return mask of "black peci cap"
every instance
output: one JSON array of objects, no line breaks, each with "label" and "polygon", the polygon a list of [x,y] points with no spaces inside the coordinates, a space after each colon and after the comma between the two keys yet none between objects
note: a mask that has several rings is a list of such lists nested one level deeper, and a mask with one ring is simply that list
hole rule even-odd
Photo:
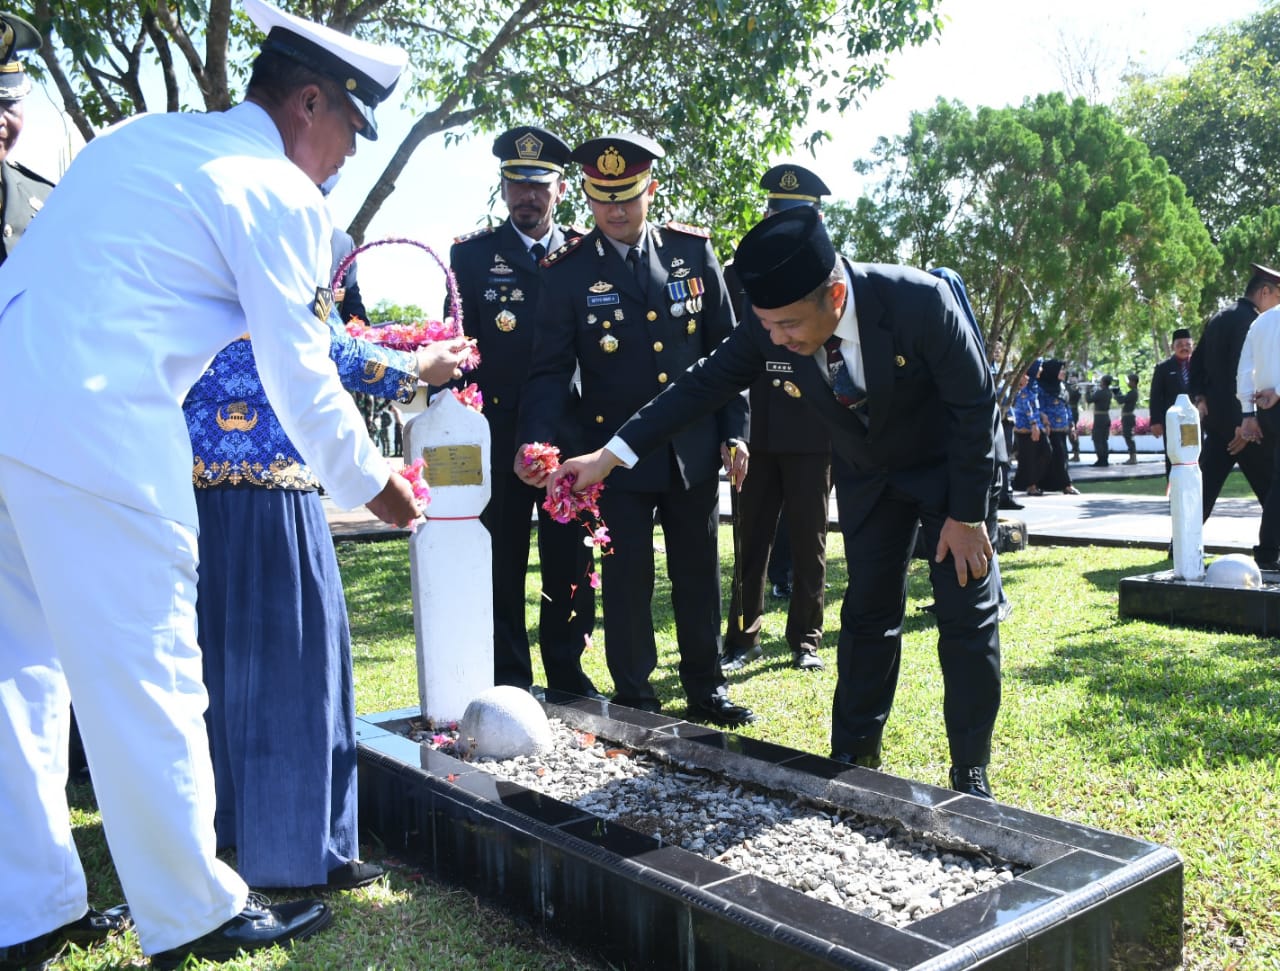
[{"label": "black peci cap", "polygon": [[530,126],[518,126],[498,135],[493,144],[493,154],[501,160],[500,167],[501,175],[508,180],[518,182],[550,183],[562,175],[571,153],[570,147],[562,140],[553,134],[542,129]]},{"label": "black peci cap", "polygon": [[1176,341],[1180,339],[1192,339],[1192,334],[1190,330],[1186,328],[1177,328],[1172,335],[1172,340]]},{"label": "black peci cap", "polygon": [[773,309],[793,303],[807,296],[828,279],[836,263],[836,252],[817,211],[808,205],[784,210],[761,221],[746,234],[736,250],[733,265],[752,305],[764,309]]}]

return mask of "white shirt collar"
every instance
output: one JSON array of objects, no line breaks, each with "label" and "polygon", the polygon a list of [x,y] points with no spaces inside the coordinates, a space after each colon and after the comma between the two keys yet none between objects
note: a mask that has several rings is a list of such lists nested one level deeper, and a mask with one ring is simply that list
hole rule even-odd
[{"label": "white shirt collar", "polygon": [[547,233],[540,239],[534,239],[526,235],[521,231],[512,223],[512,227],[521,241],[526,251],[530,250],[535,243],[541,243],[545,251],[549,251],[551,237],[554,230],[554,226],[548,229]]}]

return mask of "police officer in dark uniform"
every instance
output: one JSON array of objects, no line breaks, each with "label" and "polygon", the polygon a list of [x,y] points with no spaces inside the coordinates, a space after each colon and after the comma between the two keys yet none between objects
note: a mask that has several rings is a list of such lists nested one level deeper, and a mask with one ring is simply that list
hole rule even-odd
[{"label": "police officer in dark uniform", "polygon": [[[554,210],[565,194],[564,170],[571,150],[560,138],[539,128],[521,126],[502,133],[494,142],[493,153],[500,159],[501,195],[510,215],[501,224],[456,238],[449,257],[461,300],[464,330],[477,341],[482,361],[470,376],[480,388],[491,435],[492,497],[481,518],[492,536],[495,683],[527,688],[532,685],[529,637],[524,613],[532,512],[537,509],[542,591],[539,610],[539,643],[549,689],[590,696],[598,694],[581,667],[581,657],[595,621],[595,594],[590,584],[591,552],[584,545],[582,527],[555,523],[540,506],[545,493],[518,480],[510,463],[518,442],[516,419],[529,374],[541,282],[540,260],[581,232],[554,224]],[[562,423],[550,437],[571,450],[578,440],[566,434],[570,427]],[[569,397],[572,376],[566,374],[561,391]]]},{"label": "police officer in dark uniform", "polygon": [[10,13],[0,13],[0,227],[0,263],[4,262],[33,218],[38,214],[54,183],[9,158],[23,127],[24,115],[23,101],[31,89],[31,83],[16,55],[21,51],[38,49],[42,40],[34,27],[20,17]]},{"label": "police officer in dark uniform", "polygon": [[[732,331],[734,320],[721,272],[705,231],[673,223],[658,228],[646,220],[658,184],[651,176],[651,163],[666,154],[654,140],[632,133],[593,139],[577,147],[570,157],[583,166],[583,185],[597,226],[587,235],[571,240],[544,260],[544,285],[538,308],[533,364],[520,411],[521,442],[554,441],[570,404],[569,381],[580,368],[582,402],[578,415],[586,449],[599,447],[625,418],[670,385],[687,367],[708,354]],[[747,402],[738,395],[720,411],[692,420],[670,443],[611,481],[600,499],[600,512],[612,536],[611,554],[602,558],[605,649],[618,703],[656,712],[661,706],[649,679],[657,661],[651,606],[654,584],[653,527],[655,513],[661,515],[680,654],[679,672],[690,718],[735,727],[755,719],[749,710],[731,703],[720,664],[720,591],[718,549],[719,468],[734,444],[737,471],[745,470]],[[522,471],[532,485],[546,481]]]},{"label": "police officer in dark uniform", "polygon": [[[766,570],[772,547],[790,537],[791,587],[785,634],[795,668],[820,670],[824,665],[818,654],[822,636],[826,543],[831,468],[830,435],[796,395],[795,386],[776,375],[764,374],[749,388],[751,465],[741,490],[739,512],[740,560],[737,565],[740,582],[731,601],[725,644],[724,668],[732,670],[760,657]],[[831,191],[815,173],[788,162],[768,169],[759,182],[767,194],[766,216],[796,206],[821,207],[821,197]],[[730,265],[725,270],[740,323],[758,326]]]}]

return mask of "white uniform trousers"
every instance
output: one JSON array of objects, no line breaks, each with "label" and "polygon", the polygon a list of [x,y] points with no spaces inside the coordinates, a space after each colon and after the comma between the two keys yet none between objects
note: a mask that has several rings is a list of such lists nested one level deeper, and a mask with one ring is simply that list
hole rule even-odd
[{"label": "white uniform trousers", "polygon": [[235,872],[215,858],[213,774],[203,714],[207,706],[195,620],[197,546],[195,529],[105,500],[0,455],[0,773],[0,946],[21,942],[80,918],[88,907],[85,879],[72,837],[65,793],[70,697],[74,702],[111,854],[145,953],[152,953],[190,942],[236,915],[246,903],[247,887]]}]

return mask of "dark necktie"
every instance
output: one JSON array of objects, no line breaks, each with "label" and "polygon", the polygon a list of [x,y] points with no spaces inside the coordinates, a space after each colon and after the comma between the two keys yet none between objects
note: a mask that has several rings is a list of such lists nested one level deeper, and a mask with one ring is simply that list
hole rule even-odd
[{"label": "dark necktie", "polygon": [[1189,386],[1189,361],[1184,362],[1179,362],[1181,384],[1184,389]]},{"label": "dark necktie", "polygon": [[[842,406],[849,409],[860,409],[865,403],[865,392],[854,383],[850,375],[841,350],[841,339],[834,334],[823,344],[826,350],[828,371],[835,396]],[[862,412],[858,410],[858,416],[865,419]]]},{"label": "dark necktie", "polygon": [[546,248],[542,243],[536,242],[530,247],[529,251],[530,255],[535,263],[539,263],[546,254]]},{"label": "dark necktie", "polygon": [[643,260],[639,246],[638,245],[630,248],[627,252],[626,261],[631,269],[642,294],[644,294],[646,290]]}]

